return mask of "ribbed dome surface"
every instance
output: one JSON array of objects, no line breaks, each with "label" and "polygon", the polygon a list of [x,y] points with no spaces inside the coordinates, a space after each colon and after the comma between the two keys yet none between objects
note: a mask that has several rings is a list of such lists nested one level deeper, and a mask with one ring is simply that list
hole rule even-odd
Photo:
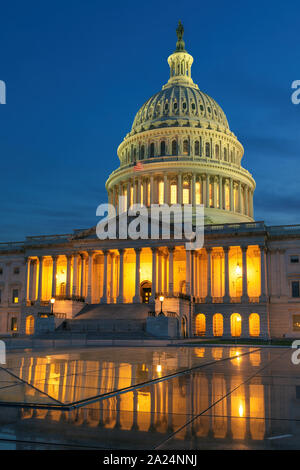
[{"label": "ribbed dome surface", "polygon": [[210,97],[195,87],[184,86],[180,85],[176,85],[165,88],[148,99],[138,112],[135,117],[132,127],[132,132],[135,133],[154,128],[169,126],[185,126],[216,127],[229,129],[228,121],[221,107]]}]

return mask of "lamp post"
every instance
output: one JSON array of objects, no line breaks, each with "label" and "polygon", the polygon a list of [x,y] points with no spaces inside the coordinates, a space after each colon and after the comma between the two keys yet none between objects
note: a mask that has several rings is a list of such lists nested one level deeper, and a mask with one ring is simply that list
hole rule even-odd
[{"label": "lamp post", "polygon": [[163,309],[163,305],[164,297],[162,294],[159,298],[159,299],[161,303],[161,310],[159,314],[160,316],[164,316]]},{"label": "lamp post", "polygon": [[53,309],[55,301],[55,298],[51,298],[50,303],[51,301],[51,315],[53,315]]}]

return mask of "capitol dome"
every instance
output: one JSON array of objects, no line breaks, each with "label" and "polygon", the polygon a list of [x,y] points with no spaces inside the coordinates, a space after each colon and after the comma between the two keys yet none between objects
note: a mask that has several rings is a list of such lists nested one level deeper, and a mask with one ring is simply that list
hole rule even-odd
[{"label": "capitol dome", "polygon": [[222,109],[211,97],[199,90],[197,86],[170,85],[157,93],[147,100],[137,113],[133,122],[131,134],[142,132],[149,129],[164,127],[184,126],[199,127],[208,127],[214,129],[222,130],[229,129],[228,121]]},{"label": "capitol dome", "polygon": [[[192,79],[191,72],[193,58],[185,49],[183,38],[183,25],[178,23],[176,51],[167,58],[170,69],[170,78],[161,90],[146,101],[137,112],[130,132],[125,136],[117,151],[121,166],[111,174],[106,183],[109,199],[117,208],[119,213],[137,202],[149,208],[153,204],[181,205],[190,204],[194,207],[200,204],[204,204],[205,224],[220,224],[232,222],[248,222],[253,220],[253,195],[255,188],[255,182],[252,176],[241,164],[244,153],[243,146],[229,127],[226,115],[214,99],[202,92]],[[119,199],[122,195],[124,207],[120,206]]]}]

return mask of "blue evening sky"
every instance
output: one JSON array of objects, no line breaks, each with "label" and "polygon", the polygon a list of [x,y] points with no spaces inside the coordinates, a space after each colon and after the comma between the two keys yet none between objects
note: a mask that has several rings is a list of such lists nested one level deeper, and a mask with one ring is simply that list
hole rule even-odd
[{"label": "blue evening sky", "polygon": [[174,50],[176,41],[175,29],[179,18],[184,23],[186,48],[195,57],[191,75],[201,89],[215,99],[225,111],[231,128],[245,147],[243,166],[253,174],[257,184],[254,202],[255,218],[270,224],[300,224],[300,107],[291,103],[291,82],[300,78],[300,33],[299,29],[300,1],[217,1],[212,2],[167,0],[103,2],[92,0],[11,1],[1,3],[0,54],[0,78],[7,84],[7,105],[0,105],[0,146],[1,168],[0,203],[1,210],[0,241],[21,240],[27,235],[67,233],[76,228],[86,228],[98,222],[95,213],[97,205],[106,201],[105,180],[118,165],[117,147],[131,127],[133,119],[139,107],[168,80],[169,69],[166,59]]}]

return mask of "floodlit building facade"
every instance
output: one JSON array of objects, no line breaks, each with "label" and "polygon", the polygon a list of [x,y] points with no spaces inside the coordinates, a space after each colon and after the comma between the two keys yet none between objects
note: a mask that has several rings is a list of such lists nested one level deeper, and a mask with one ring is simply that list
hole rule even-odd
[{"label": "floodlit building facade", "polygon": [[[50,318],[54,328],[99,333],[136,335],[146,331],[147,322],[163,310],[165,318],[172,318],[176,332],[171,335],[211,337],[276,337],[300,335],[300,226],[268,226],[254,219],[253,200],[255,182],[251,174],[242,167],[243,147],[231,130],[224,112],[214,100],[200,90],[192,80],[191,71],[193,58],[185,49],[182,24],[177,29],[178,39],[175,52],[169,56],[170,78],[160,91],[147,100],[137,113],[130,131],[118,148],[119,166],[109,177],[106,183],[109,201],[116,208],[117,219],[135,203],[149,209],[152,204],[184,207],[189,204],[194,208],[204,205],[205,225],[204,247],[196,250],[186,250],[184,241],[171,236],[168,240],[138,239],[98,239],[95,228],[63,235],[29,237],[23,242],[0,243],[0,334],[29,334],[40,333]],[[161,331],[161,335],[169,336],[169,332]]]}]

